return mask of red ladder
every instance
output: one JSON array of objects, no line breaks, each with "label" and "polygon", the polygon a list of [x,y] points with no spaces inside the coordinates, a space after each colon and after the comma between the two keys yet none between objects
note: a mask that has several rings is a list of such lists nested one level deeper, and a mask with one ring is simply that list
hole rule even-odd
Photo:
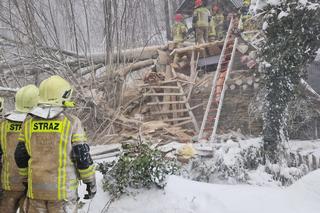
[{"label": "red ladder", "polygon": [[232,18],[230,22],[227,34],[221,54],[217,69],[213,80],[213,84],[211,92],[206,109],[202,123],[198,138],[200,140],[205,139],[209,139],[210,142],[213,142],[215,140],[219,119],[220,116],[226,89],[226,82],[233,65],[233,62],[236,51],[237,44],[239,39],[233,35],[234,30],[238,28],[238,19]]}]

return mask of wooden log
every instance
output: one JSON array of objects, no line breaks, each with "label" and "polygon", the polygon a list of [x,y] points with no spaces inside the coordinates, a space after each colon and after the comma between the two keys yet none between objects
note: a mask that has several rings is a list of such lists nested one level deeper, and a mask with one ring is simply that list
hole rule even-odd
[{"label": "wooden log", "polygon": [[[131,62],[157,58],[159,49],[162,50],[167,48],[167,45],[158,45],[156,46],[150,46],[138,48],[123,50],[122,51],[113,53],[113,58],[116,63],[118,58],[120,62]],[[105,63],[106,58],[106,54],[104,53],[99,53],[95,54],[91,55],[93,63]]]},{"label": "wooden log", "polygon": [[217,41],[210,43],[206,43],[198,45],[191,46],[179,48],[177,48],[169,54],[171,55],[178,54],[191,54],[192,50],[193,51],[199,52],[204,50],[203,49],[207,48],[211,48],[215,46],[219,46],[223,45],[224,41]]},{"label": "wooden log", "polygon": [[235,90],[236,89],[236,85],[232,84],[231,86],[230,84],[230,90]]},{"label": "wooden log", "polygon": [[154,64],[154,60],[152,59],[148,59],[150,60],[141,61],[134,63],[131,64],[119,70],[118,70],[114,72],[122,77],[126,76],[128,74],[133,71],[139,70],[146,67],[150,66]]},{"label": "wooden log", "polygon": [[243,80],[241,79],[237,79],[235,82],[235,84],[239,86],[243,84]]}]

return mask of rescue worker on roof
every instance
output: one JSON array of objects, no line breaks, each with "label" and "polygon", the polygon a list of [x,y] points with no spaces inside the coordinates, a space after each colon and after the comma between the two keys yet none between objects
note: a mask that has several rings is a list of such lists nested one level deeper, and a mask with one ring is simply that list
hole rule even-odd
[{"label": "rescue worker on roof", "polygon": [[[183,47],[182,43],[186,40],[188,29],[185,23],[183,23],[183,18],[182,14],[177,13],[175,17],[175,23],[172,28],[172,35],[174,43],[174,48],[178,48]],[[175,54],[173,62],[173,67],[175,68],[179,68],[179,60],[182,58],[177,54]]]},{"label": "rescue worker on roof", "polygon": [[212,7],[212,16],[210,24],[210,29],[212,25],[212,27],[215,27],[216,35],[216,39],[220,40],[223,39],[224,35],[224,16],[220,9],[220,7],[216,4],[215,3]]},{"label": "rescue worker on roof", "polygon": [[96,193],[96,189],[95,170],[91,156],[85,133],[80,120],[74,116],[65,111],[65,107],[73,107],[74,103],[70,101],[72,95],[73,89],[67,81],[59,76],[54,76],[42,81],[39,87],[39,103],[38,107],[32,110],[22,126],[22,130],[15,153],[15,159],[20,171],[20,175],[24,176],[28,186],[27,193],[26,208],[28,213],[39,212],[77,212],[77,200],[78,196],[77,191],[80,180],[87,185],[86,189],[88,193],[84,198],[89,199],[93,198]]},{"label": "rescue worker on roof", "polygon": [[196,42],[197,44],[201,44],[207,42],[208,42],[208,37],[209,23],[211,16],[210,12],[203,4],[202,0],[195,0],[195,9],[193,15],[193,28],[195,29],[196,35]]},{"label": "rescue worker on roof", "polygon": [[20,208],[20,212],[23,212],[22,208],[25,197],[25,191],[26,189],[24,185],[17,166],[15,162],[14,154],[17,144],[23,122],[27,116],[27,114],[32,108],[36,106],[38,102],[39,92],[38,88],[33,85],[29,85],[22,88],[16,93],[15,100],[15,111],[5,116],[5,117],[0,123],[0,158],[2,158],[1,182],[4,193],[3,197],[0,203],[0,212],[7,213],[16,213],[18,208]]}]

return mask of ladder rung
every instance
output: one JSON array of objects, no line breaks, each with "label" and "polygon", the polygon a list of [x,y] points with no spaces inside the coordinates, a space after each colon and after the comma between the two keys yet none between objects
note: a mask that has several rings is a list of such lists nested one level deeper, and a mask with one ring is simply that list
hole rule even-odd
[{"label": "ladder rung", "polygon": [[216,116],[208,116],[207,119],[210,120],[208,119],[212,120],[215,120],[216,118]]},{"label": "ladder rung", "polygon": [[209,110],[209,114],[211,112],[216,113],[217,112],[216,108],[215,110]]},{"label": "ladder rung", "polygon": [[187,112],[190,110],[186,109],[182,109],[180,110],[172,110],[157,112],[152,112],[151,115],[158,115],[167,114],[178,113]]},{"label": "ladder rung", "polygon": [[187,102],[183,101],[174,101],[170,102],[155,102],[147,103],[148,106],[159,105],[164,105],[169,104],[167,105],[174,104],[184,104]]},{"label": "ladder rung", "polygon": [[142,86],[142,87],[150,89],[181,89],[179,87],[175,86],[167,86],[153,85],[146,85]]},{"label": "ladder rung", "polygon": [[192,122],[191,118],[190,120],[188,120],[172,125],[176,127],[178,126],[181,126],[189,123],[193,123]]},{"label": "ladder rung", "polygon": [[180,117],[182,118],[178,118],[166,119],[162,121],[167,122],[181,121],[190,120],[190,117]]},{"label": "ladder rung", "polygon": [[182,96],[186,94],[181,93],[146,93],[142,95],[145,96]]}]

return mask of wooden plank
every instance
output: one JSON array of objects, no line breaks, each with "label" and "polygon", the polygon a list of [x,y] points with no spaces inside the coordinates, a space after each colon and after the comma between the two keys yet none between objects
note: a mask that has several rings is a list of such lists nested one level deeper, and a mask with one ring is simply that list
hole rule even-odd
[{"label": "wooden plank", "polygon": [[[162,108],[159,103],[160,103],[159,97],[157,96],[152,96],[152,100],[153,98],[155,100],[157,104],[155,105],[158,109],[158,111],[162,111]],[[154,93],[155,93],[157,92],[153,89],[150,90]],[[163,119],[167,117],[164,117],[161,115],[160,114],[162,120]]]},{"label": "wooden plank", "polygon": [[179,89],[179,87],[175,86],[165,86],[157,85],[159,86],[155,85],[149,85],[147,86],[142,86],[142,87],[150,89]]},{"label": "wooden plank", "polygon": [[165,122],[170,122],[179,121],[183,121],[190,120],[190,117],[181,117],[179,118],[175,118],[163,120]]},{"label": "wooden plank", "polygon": [[181,109],[179,110],[172,110],[157,112],[152,112],[151,115],[159,115],[164,114],[179,113],[188,112],[188,110],[186,109]]},{"label": "wooden plank", "polygon": [[172,126],[176,127],[181,126],[182,126],[189,123],[192,123],[192,119],[188,120],[178,123]]},{"label": "wooden plank", "polygon": [[182,96],[186,94],[181,93],[146,93],[142,95],[145,96]]},{"label": "wooden plank", "polygon": [[172,101],[168,102],[158,102],[160,103],[156,102],[147,103],[148,106],[158,105],[173,104],[184,104],[187,102],[183,101]]}]

